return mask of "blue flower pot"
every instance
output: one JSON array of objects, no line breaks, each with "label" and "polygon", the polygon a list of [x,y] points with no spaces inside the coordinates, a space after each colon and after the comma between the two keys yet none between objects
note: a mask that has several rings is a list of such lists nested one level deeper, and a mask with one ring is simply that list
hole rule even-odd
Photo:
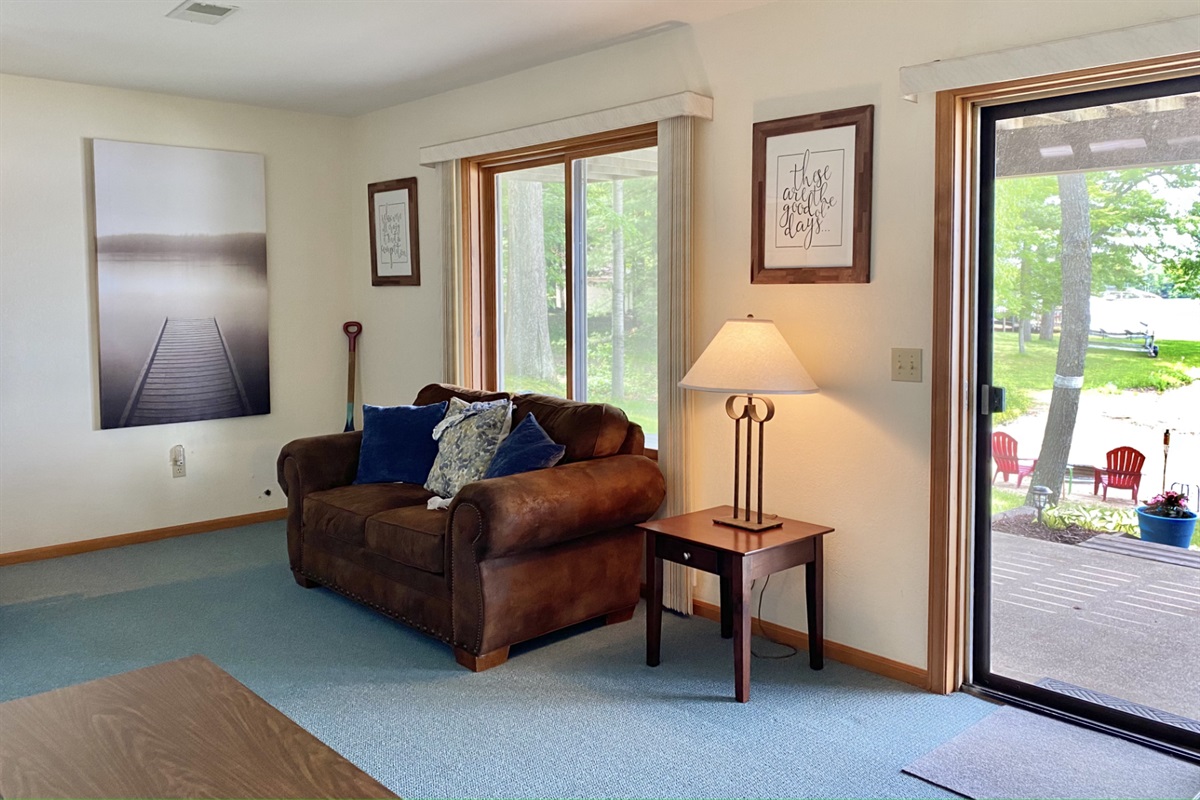
[{"label": "blue flower pot", "polygon": [[1147,541],[1184,548],[1189,548],[1198,517],[1195,512],[1187,511],[1184,517],[1165,517],[1149,514],[1144,511],[1144,507],[1138,507],[1137,512],[1141,538]]}]

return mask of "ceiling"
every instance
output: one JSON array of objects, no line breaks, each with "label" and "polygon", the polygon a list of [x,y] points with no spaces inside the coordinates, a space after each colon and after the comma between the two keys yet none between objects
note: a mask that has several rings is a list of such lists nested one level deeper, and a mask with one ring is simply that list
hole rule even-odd
[{"label": "ceiling", "polygon": [[211,0],[240,9],[214,26],[166,18],[180,0],[0,0],[0,71],[4,73],[336,115],[356,115],[442,92],[674,27],[693,24],[769,2],[765,0],[230,0]]}]

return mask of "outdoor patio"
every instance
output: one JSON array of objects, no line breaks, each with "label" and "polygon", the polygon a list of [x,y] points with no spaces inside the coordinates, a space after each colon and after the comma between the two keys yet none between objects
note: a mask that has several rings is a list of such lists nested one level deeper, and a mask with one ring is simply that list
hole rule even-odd
[{"label": "outdoor patio", "polygon": [[[1163,487],[1163,431],[1170,427],[1172,436],[1166,482],[1167,489],[1174,483],[1188,484],[1194,505],[1200,494],[1200,427],[1195,409],[1200,408],[1200,380],[1191,385],[1160,394],[1153,392],[1130,392],[1108,393],[1092,390],[1082,392],[1069,460],[1071,464],[1104,467],[1106,451],[1122,445],[1133,446],[1146,456],[1138,502],[1151,497]],[[1018,439],[1021,458],[1035,458],[1039,453],[1046,423],[1046,408],[1044,404],[1035,411],[998,428]],[[1076,474],[1067,499],[1077,501],[1093,498],[1093,482],[1090,474]],[[1113,506],[1131,508],[1139,504],[1128,490],[1110,490],[1107,501]],[[1014,489],[1016,484],[997,480],[997,486]],[[1049,393],[1045,392],[1041,400],[1048,404]]]},{"label": "outdoor patio", "polygon": [[1200,663],[1200,568],[1099,550],[1083,545],[1066,545],[994,531],[992,558],[992,671],[999,674],[1076,695],[1089,690],[1163,711],[1166,715],[1153,715],[1146,709],[1133,711],[1200,732],[1200,682],[1194,672]]}]

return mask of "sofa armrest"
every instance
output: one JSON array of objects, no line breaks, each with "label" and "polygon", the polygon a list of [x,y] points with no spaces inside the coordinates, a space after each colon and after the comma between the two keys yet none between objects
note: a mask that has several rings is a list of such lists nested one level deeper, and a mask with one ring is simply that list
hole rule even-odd
[{"label": "sofa armrest", "polygon": [[599,532],[642,522],[652,516],[665,498],[665,481],[656,463],[641,455],[618,455],[573,463],[510,476],[474,482],[462,488],[450,508],[452,541],[473,546],[475,561],[498,558],[540,548]]},{"label": "sofa armrest", "polygon": [[362,432],[348,432],[297,439],[283,446],[277,461],[277,479],[285,494],[294,499],[302,499],[306,493],[352,484],[356,476],[362,436]]}]

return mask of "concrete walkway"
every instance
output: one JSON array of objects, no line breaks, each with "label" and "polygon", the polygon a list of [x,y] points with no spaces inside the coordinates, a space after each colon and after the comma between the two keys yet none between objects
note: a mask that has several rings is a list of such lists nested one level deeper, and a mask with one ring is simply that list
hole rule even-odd
[{"label": "concrete walkway", "polygon": [[1051,678],[1200,721],[1200,570],[993,531],[992,606],[992,672],[1030,683]]}]

